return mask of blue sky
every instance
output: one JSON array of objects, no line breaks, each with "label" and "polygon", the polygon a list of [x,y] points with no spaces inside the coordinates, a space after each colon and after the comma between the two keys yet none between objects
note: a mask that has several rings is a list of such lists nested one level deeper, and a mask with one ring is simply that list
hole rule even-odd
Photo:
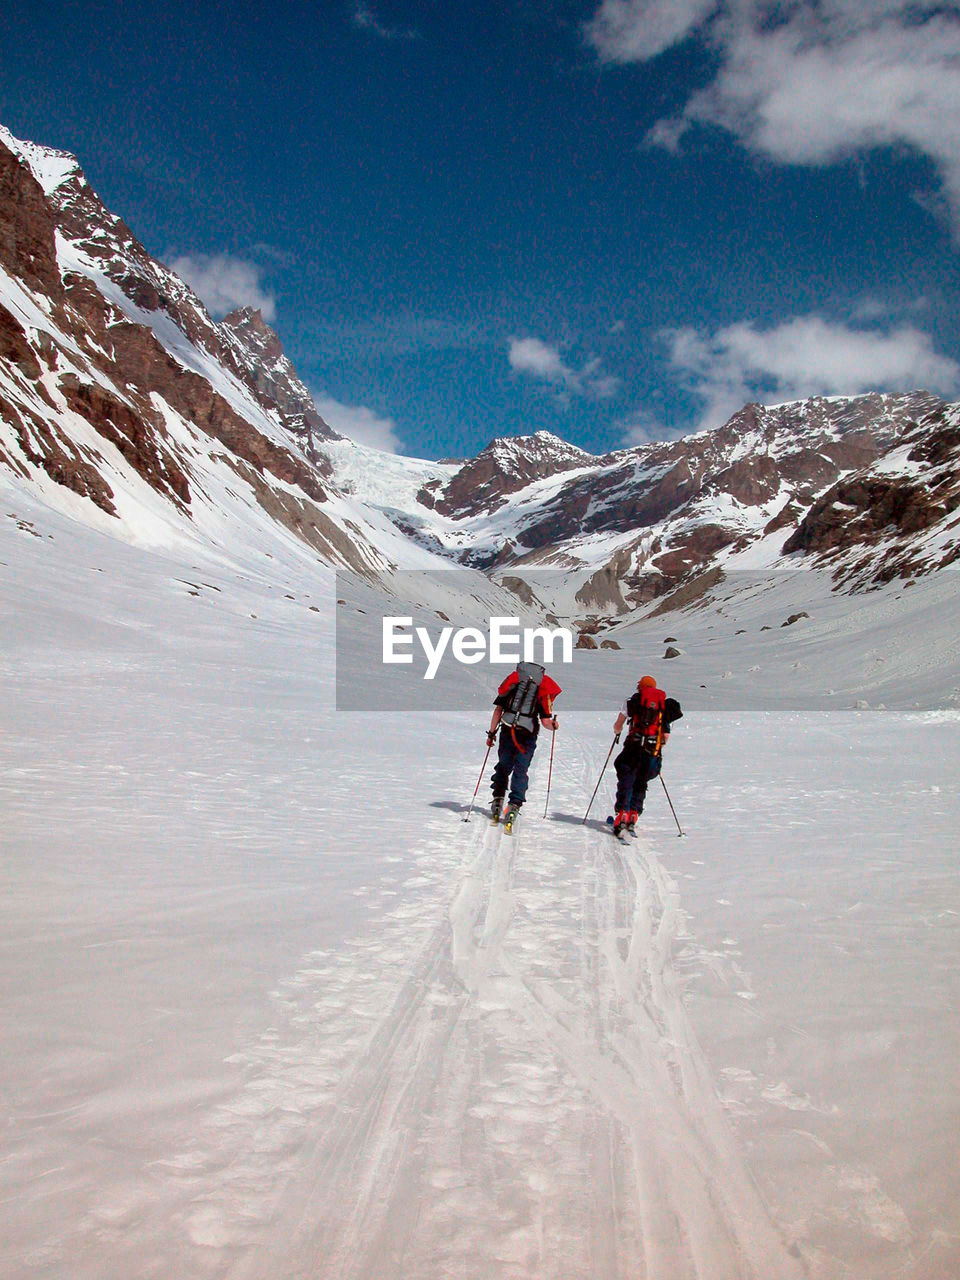
[{"label": "blue sky", "polygon": [[549,429],[594,452],[720,423],[745,400],[920,387],[960,396],[960,6],[897,0],[669,0],[321,0],[315,4],[27,3],[6,11],[0,118],[16,135],[76,152],[96,190],[154,254],[175,265],[217,313],[244,302],[262,306],[329,421],[383,445],[426,457],[471,455],[495,435]]}]

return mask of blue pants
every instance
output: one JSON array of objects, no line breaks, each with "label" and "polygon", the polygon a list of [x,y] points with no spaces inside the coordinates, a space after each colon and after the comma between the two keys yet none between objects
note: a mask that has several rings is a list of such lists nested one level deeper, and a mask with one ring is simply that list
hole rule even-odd
[{"label": "blue pants", "polygon": [[649,755],[639,747],[634,747],[628,742],[614,762],[618,783],[615,804],[615,811],[631,811],[642,812],[649,781],[659,775],[662,763],[661,757]]},{"label": "blue pants", "polygon": [[491,782],[493,796],[503,796],[507,791],[508,783],[510,788],[508,799],[509,803],[519,806],[523,805],[528,785],[528,772],[536,746],[536,738],[532,737],[519,748],[514,742],[510,728],[502,728],[500,734],[498,748],[498,762],[494,769]]}]

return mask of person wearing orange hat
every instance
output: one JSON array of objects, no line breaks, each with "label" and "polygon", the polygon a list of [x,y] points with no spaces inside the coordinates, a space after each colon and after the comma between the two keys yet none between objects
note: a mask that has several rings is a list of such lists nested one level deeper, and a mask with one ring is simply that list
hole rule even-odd
[{"label": "person wearing orange hat", "polygon": [[672,724],[682,716],[680,705],[675,698],[668,698],[652,676],[645,674],[638,683],[636,691],[625,702],[614,724],[615,741],[619,742],[624,726],[629,725],[626,741],[614,764],[618,781],[612,826],[614,834],[622,839],[625,833],[636,835],[636,824],[643,808],[649,781],[659,775],[662,765],[662,750],[668,739]]}]

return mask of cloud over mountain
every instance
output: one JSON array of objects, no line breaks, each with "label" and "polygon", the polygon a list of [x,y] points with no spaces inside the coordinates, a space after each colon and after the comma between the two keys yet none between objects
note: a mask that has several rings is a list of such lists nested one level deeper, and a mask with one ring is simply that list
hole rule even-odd
[{"label": "cloud over mountain", "polygon": [[597,399],[606,399],[615,395],[621,385],[619,379],[603,372],[600,357],[591,357],[578,369],[563,359],[558,347],[535,337],[510,338],[507,360],[514,371],[555,386],[560,397],[581,396]]},{"label": "cloud over mountain", "polygon": [[260,311],[267,322],[272,323],[276,317],[276,304],[274,296],[263,285],[263,270],[257,264],[222,253],[214,254],[195,253],[177,255],[170,263],[172,270],[193,289],[214,316],[221,317],[238,308],[249,307]]},{"label": "cloud over mountain", "polygon": [[746,401],[757,400],[767,403],[819,395],[856,394],[875,387],[889,391],[907,391],[921,388],[954,393],[960,386],[960,364],[936,352],[928,335],[907,324],[882,332],[874,328],[857,328],[812,316],[797,317],[765,330],[748,323],[738,323],[705,335],[690,327],[666,332],[672,367],[688,379],[689,387],[704,404],[699,426],[702,430],[719,425]]},{"label": "cloud over mountain", "polygon": [[394,419],[379,414],[368,407],[360,405],[347,405],[326,394],[314,392],[313,397],[315,405],[322,418],[337,431],[358,443],[390,453],[401,453],[401,444]]}]

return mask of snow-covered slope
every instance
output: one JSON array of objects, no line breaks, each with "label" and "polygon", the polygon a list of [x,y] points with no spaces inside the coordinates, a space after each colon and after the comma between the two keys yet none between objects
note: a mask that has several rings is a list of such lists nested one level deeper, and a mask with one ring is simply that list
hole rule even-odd
[{"label": "snow-covered slope", "polygon": [[[960,596],[956,560],[958,411],[921,394],[747,408],[718,432],[593,459],[547,434],[495,442],[468,463],[433,463],[383,455],[329,434],[262,318],[242,312],[215,326],[197,299],[100,206],[71,157],[0,136],[0,651],[5,727],[0,739],[0,1101],[0,1270],[6,1277],[387,1280],[655,1277],[659,1280],[940,1280],[960,1274],[957,1164],[960,967],[956,772],[960,749]],[[498,668],[464,666],[401,711],[377,651],[380,616],[402,612],[424,626],[523,611],[523,600],[592,619],[604,651],[578,651],[562,670],[555,761],[542,738],[517,837],[461,821],[477,782]],[[610,752],[616,710],[646,671],[683,703],[663,771],[684,837],[655,784],[636,845],[614,846],[602,821],[614,798],[608,768],[589,822],[584,811]],[[391,565],[444,571],[393,575]]]},{"label": "snow-covered slope", "polygon": [[[496,672],[472,667],[443,713],[391,714],[385,672],[336,640],[335,612],[377,607],[376,583],[340,580],[290,539],[267,558],[254,538],[228,564],[209,546],[141,548],[10,491],[0,515],[0,676],[5,692],[0,757],[0,954],[3,1132],[0,1160],[0,1270],[11,1279],[118,1276],[407,1280],[445,1275],[576,1280],[647,1274],[662,1280],[942,1280],[960,1268],[956,1159],[960,894],[954,861],[960,733],[960,611],[949,571],[852,597],[816,571],[725,582],[721,599],[658,620],[620,622],[621,652],[581,653],[558,676],[563,689],[547,819],[545,741],[514,842],[463,814],[478,777]],[[640,841],[621,849],[602,828],[613,795],[609,768],[588,824],[581,821],[607,755],[617,708],[641,671],[652,671],[685,708],[667,750],[664,776],[685,834],[680,840],[660,787],[649,794]],[[366,690],[373,714],[334,710],[336,675]]]}]

